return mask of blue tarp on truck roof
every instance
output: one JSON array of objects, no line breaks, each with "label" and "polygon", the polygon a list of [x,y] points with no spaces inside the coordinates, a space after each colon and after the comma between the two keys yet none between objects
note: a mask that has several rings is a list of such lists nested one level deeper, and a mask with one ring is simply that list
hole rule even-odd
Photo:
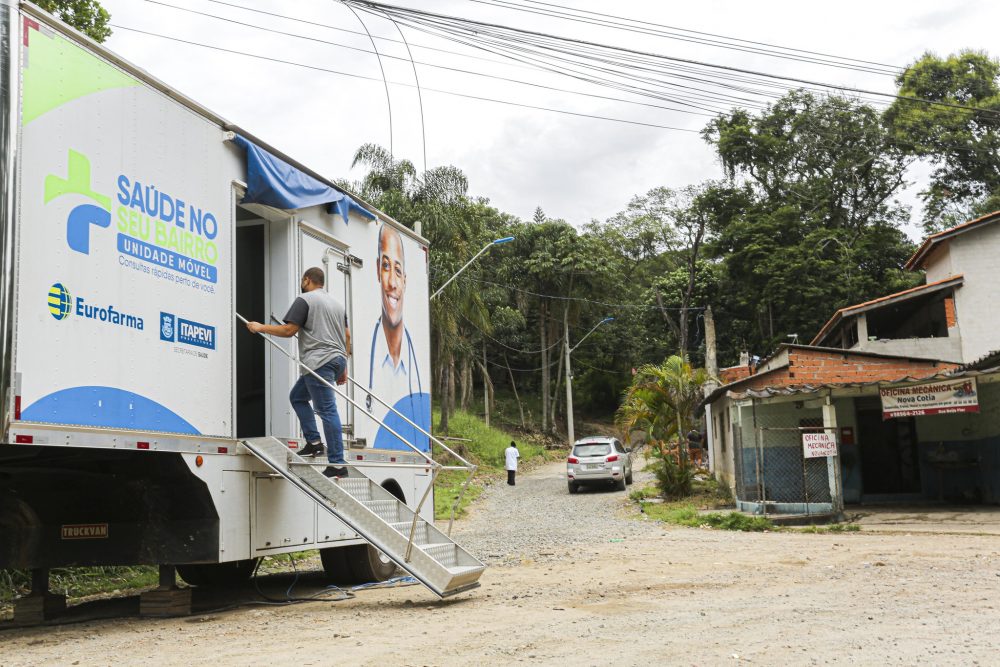
[{"label": "blue tarp on truck roof", "polygon": [[233,141],[247,152],[247,191],[242,203],[255,203],[288,210],[305,208],[325,204],[329,213],[340,214],[346,224],[351,210],[364,217],[375,220],[375,215],[363,207],[348,195],[303,172],[236,133]]}]

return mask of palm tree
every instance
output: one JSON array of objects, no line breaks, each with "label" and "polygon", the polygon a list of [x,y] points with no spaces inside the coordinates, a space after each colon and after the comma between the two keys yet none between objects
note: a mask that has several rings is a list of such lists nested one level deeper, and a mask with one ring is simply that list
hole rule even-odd
[{"label": "palm tree", "polygon": [[[683,358],[677,355],[669,357],[662,365],[648,364],[638,368],[630,387],[626,389],[622,403],[616,414],[616,421],[623,432],[628,435],[637,430],[646,430],[650,439],[661,443],[673,439],[677,439],[682,465],[687,463],[687,450],[683,435],[696,420],[694,412],[702,397],[702,387],[710,379],[705,369],[695,369]],[[663,453],[662,443],[659,452]]]},{"label": "palm tree", "polygon": [[[710,378],[704,369],[693,369],[685,359],[679,356],[672,356],[660,365],[643,365],[636,373],[632,384],[625,392],[623,401],[616,414],[616,421],[626,436],[639,429],[647,431],[649,439],[659,444],[653,451],[658,460],[652,465],[661,491],[667,497],[678,498],[690,495],[692,486],[693,470],[688,457],[687,445],[684,436],[687,429],[695,420],[694,412],[702,396],[701,388]],[[676,438],[677,452],[676,460],[664,447],[664,442]]]}]

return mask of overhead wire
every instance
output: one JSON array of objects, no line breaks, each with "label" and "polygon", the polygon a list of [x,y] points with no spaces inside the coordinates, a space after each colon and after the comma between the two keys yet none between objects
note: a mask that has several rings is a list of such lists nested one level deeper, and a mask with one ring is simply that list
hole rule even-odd
[{"label": "overhead wire", "polygon": [[565,9],[571,9],[576,12],[598,16],[604,18],[610,18],[626,20],[632,22],[694,34],[702,35],[750,44],[771,47],[791,51],[877,66],[892,70],[901,70],[898,66],[890,64],[838,55],[791,47],[765,42],[740,38],[684,28],[593,11],[571,8],[561,5],[541,0],[522,0],[528,3],[538,5],[545,5]]},{"label": "overhead wire", "polygon": [[[394,155],[393,136],[393,120],[391,98],[388,81],[382,61],[382,57],[368,28],[355,9],[348,5],[347,7],[357,19],[364,29],[367,36],[372,46],[372,49],[377,59],[385,90],[388,113],[389,135],[389,151],[391,159]],[[423,121],[422,108],[421,109],[421,121]],[[425,172],[426,170],[426,159],[425,161]]]},{"label": "overhead wire", "polygon": [[640,304],[610,303],[579,297],[545,294],[532,291],[506,284],[480,279],[470,276],[458,276],[457,281],[471,281],[503,288],[532,296],[558,301],[566,301],[587,303],[612,308],[624,308],[659,311],[664,310],[680,312],[686,310],[690,312],[704,311],[705,307],[693,306],[686,309],[669,307],[661,309],[658,305]]},{"label": "overhead wire", "polygon": [[[358,79],[377,82],[381,82],[380,78],[363,75],[257,54],[184,39],[118,24],[108,24],[112,28],[155,37],[171,41],[246,57]],[[572,116],[689,133],[699,134],[699,130],[599,115],[572,111],[550,107],[522,103],[423,86],[424,91],[511,106],[544,111]],[[390,81],[390,85],[409,87],[417,87],[413,84]]]},{"label": "overhead wire", "polygon": [[[796,61],[881,75],[894,76],[902,70],[893,66],[803,50],[738,39],[666,26],[655,28],[645,28],[641,25],[659,26],[653,23],[580,10],[550,3],[536,3],[558,8],[554,9],[525,7],[506,0],[466,0],[471,2],[538,15],[552,17],[592,25],[698,44]],[[584,14],[596,14],[600,19],[589,19],[569,12]],[[609,18],[627,21],[640,25],[630,25]],[[675,32],[681,30],[692,34],[682,35]],[[733,42],[742,42],[745,46]]]},{"label": "overhead wire", "polygon": [[[566,93],[593,97],[600,99],[607,99],[614,101],[645,106],[684,113],[689,113],[702,114],[708,116],[713,116],[719,113],[721,110],[717,108],[709,112],[700,112],[689,109],[681,109],[659,105],[650,104],[633,100],[627,100],[606,96],[602,96],[591,93],[584,93],[580,91],[571,91],[541,84],[502,77],[445,66],[439,64],[416,61],[412,60],[412,53],[410,53],[410,58],[401,58],[397,56],[393,56],[382,53],[381,57],[388,57],[403,60],[410,60],[414,68],[418,63],[419,65],[460,72],[471,75],[506,80],[514,83],[553,90]],[[290,36],[328,44],[342,48],[347,48],[368,53],[374,53],[379,57],[379,51],[368,51],[368,50],[319,39],[296,33],[292,33],[247,23],[233,19],[205,13],[154,0],[145,0],[147,2],[183,11],[189,11],[193,13],[221,20],[226,21],[260,30],[264,30]],[[316,25],[330,29],[336,29],[353,34],[363,35],[356,31],[344,30],[328,24],[308,20],[256,9],[243,7],[219,0],[208,0],[211,2],[225,6],[239,8],[254,12],[312,25]],[[731,79],[742,79],[745,81],[754,81],[755,85],[764,85],[772,87],[777,87],[780,85],[773,82],[754,80],[748,78],[731,75],[721,75],[720,78]],[[631,94],[636,94],[640,95],[644,94],[642,90],[620,86],[621,89],[625,90]],[[401,36],[404,36],[404,40],[388,40],[406,45],[408,44],[402,31],[397,24],[395,27],[399,30]],[[696,71],[691,68],[681,66],[680,70],[687,71]],[[459,55],[456,51],[439,50],[454,54]],[[370,31],[364,36],[370,36],[369,41],[373,41]],[[781,90],[770,95],[773,97],[777,97]],[[688,77],[688,78],[697,80],[706,81],[696,77]],[[744,99],[741,106],[749,106]],[[424,45],[413,45],[422,48],[429,48]],[[481,59],[493,62],[498,62],[491,59]],[[737,102],[740,100],[728,100],[731,102]],[[382,37],[378,37],[378,39],[387,39]],[[532,66],[526,64],[525,67]]]},{"label": "overhead wire", "polygon": [[[157,0],[144,0],[145,2],[253,29],[367,54],[374,54],[382,58],[410,62],[414,64],[452,72],[570,94],[683,113],[714,117],[714,113],[701,112],[638,101],[566,89],[553,86],[454,67],[398,56],[301,34],[255,24],[175,5]],[[263,11],[268,15],[283,17],[295,21],[302,20]],[[389,40],[403,45],[404,40]],[[366,35],[356,31],[345,31],[359,35]],[[456,52],[441,50],[447,53],[461,55]],[[375,39],[387,39],[383,37],[371,36]],[[488,59],[480,59],[496,62]],[[220,3],[227,5],[231,3]],[[215,2],[219,0],[209,0]]]},{"label": "overhead wire", "polygon": [[500,30],[514,39],[528,36],[561,44],[602,48],[615,52],[642,55],[661,59],[666,61],[696,65],[718,71],[738,72],[803,85],[819,86],[837,90],[928,105],[974,110],[985,113],[1000,113],[959,104],[870,90],[853,86],[827,83],[799,77],[781,75],[744,68],[622,47],[608,45],[581,39],[554,35],[537,31],[515,28],[501,24],[474,20],[368,0],[340,0],[340,2],[390,13],[398,20],[403,17],[413,22],[447,27],[456,32],[485,32],[489,30]]}]

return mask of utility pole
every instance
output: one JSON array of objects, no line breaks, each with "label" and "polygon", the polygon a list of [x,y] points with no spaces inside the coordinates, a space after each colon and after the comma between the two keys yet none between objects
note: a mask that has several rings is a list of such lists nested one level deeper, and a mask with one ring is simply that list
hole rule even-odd
[{"label": "utility pole", "polygon": [[568,323],[568,308],[564,313],[564,337],[566,384],[567,398],[567,434],[569,445],[572,446],[575,441],[573,408],[572,385],[572,374],[570,362],[570,358],[571,352],[575,349],[600,326],[612,321],[616,318],[610,317],[606,317],[599,322],[577,342],[575,346],[570,346]]},{"label": "utility pole", "polygon": [[716,387],[715,380],[718,376],[719,370],[717,360],[717,350],[716,331],[713,313],[711,307],[707,306],[704,315],[705,329],[706,351],[706,370],[710,378],[706,391],[706,394]]},{"label": "utility pole", "polygon": [[567,433],[568,443],[571,448],[575,440],[573,406],[572,381],[572,373],[570,363],[570,355],[571,351],[569,343],[568,314],[568,307],[564,312],[564,337],[566,384],[567,402],[566,406],[567,414]]}]

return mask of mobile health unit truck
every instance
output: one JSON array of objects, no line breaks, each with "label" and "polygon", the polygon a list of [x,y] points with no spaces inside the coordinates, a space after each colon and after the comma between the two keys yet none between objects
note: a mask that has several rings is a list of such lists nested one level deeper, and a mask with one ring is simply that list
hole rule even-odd
[{"label": "mobile health unit truck", "polygon": [[[173,590],[174,566],[189,583],[205,584],[247,577],[261,556],[318,547],[329,575],[356,581],[383,580],[400,566],[441,597],[476,586],[484,565],[433,525],[432,479],[444,467],[431,457],[431,445],[451,451],[430,433],[430,359],[427,243],[422,237],[29,4],[0,0],[0,262],[0,567],[34,569],[36,588],[32,603],[51,613],[60,603],[46,592],[47,568],[73,565],[160,564],[164,590],[147,607],[180,609],[191,589]],[[337,481],[322,476],[322,464],[297,455],[302,439],[287,394],[300,373],[294,340],[255,337],[239,321],[280,319],[298,292],[300,275],[310,266],[324,269],[327,290],[345,304],[355,347],[337,404],[344,424],[350,475]],[[456,466],[472,473],[474,466],[455,454]]]}]

